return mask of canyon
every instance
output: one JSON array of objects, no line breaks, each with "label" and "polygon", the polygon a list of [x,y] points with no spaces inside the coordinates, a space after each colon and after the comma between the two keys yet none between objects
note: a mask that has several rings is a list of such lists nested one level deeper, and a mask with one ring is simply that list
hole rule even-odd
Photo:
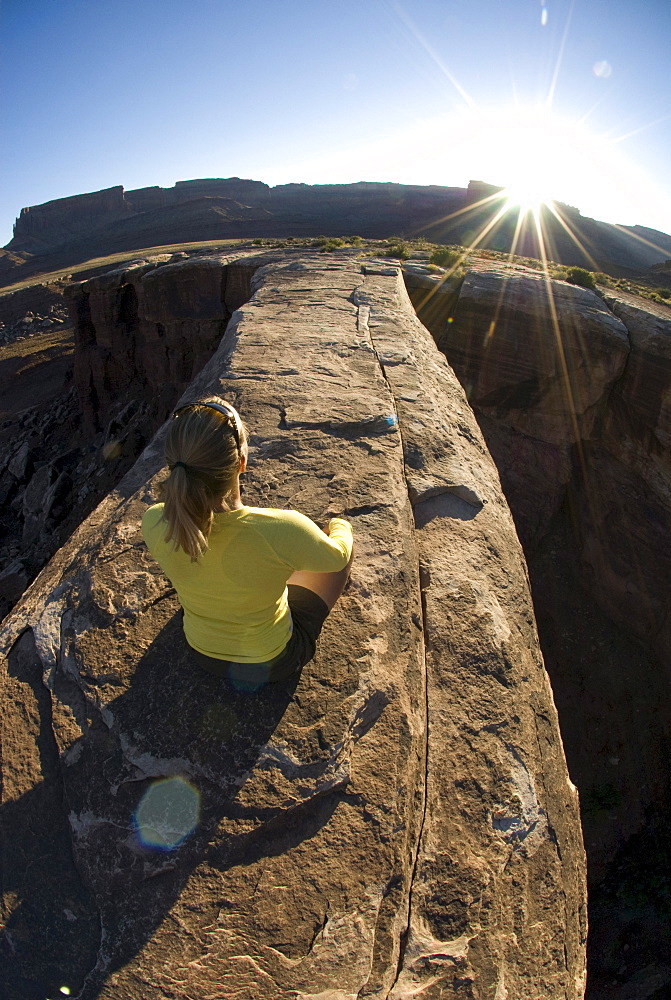
[{"label": "canyon", "polygon": [[[580,790],[590,885],[589,997],[662,996],[670,977],[669,956],[658,948],[668,933],[665,904],[669,849],[666,833],[670,806],[668,677],[671,664],[671,465],[669,426],[671,395],[671,309],[623,292],[593,291],[560,282],[547,283],[539,273],[523,267],[497,268],[485,262],[451,285],[420,270],[407,279],[414,305],[464,386],[497,467],[526,554],[543,652],[553,683],[570,772]],[[633,959],[638,979],[631,980]]]},{"label": "canyon", "polygon": [[[580,997],[584,991],[585,875],[577,802],[563,762],[580,793],[590,889],[589,998],[660,998],[671,981],[671,964],[657,946],[667,933],[663,864],[669,858],[668,680],[671,498],[670,367],[671,309],[618,291],[585,289],[545,278],[535,268],[475,258],[453,275],[418,260],[399,264],[361,257],[359,251],[249,251],[152,255],[70,286],[67,291],[76,350],[64,424],[76,419],[81,447],[54,429],[49,457],[9,452],[3,472],[26,545],[44,545],[61,523],[64,495],[76,493],[86,467],[99,489],[75,500],[70,516],[83,521],[6,618],[5,814],[38,863],[29,872],[11,844],[4,847],[17,875],[4,925],[23,965],[12,987],[18,1000],[30,975],[46,990],[61,980],[86,996],[164,996],[169,989],[203,997],[220,980],[252,997],[457,996]],[[333,617],[322,652],[279,706],[257,697],[252,726],[245,701],[218,710],[215,692],[191,673],[179,645],[175,600],[136,538],[139,512],[156,490],[163,422],[180,397],[215,389],[239,405],[254,432],[247,502],[298,507],[318,520],[335,504],[353,521],[359,547],[351,589]],[[153,852],[139,841],[131,820],[141,792],[176,774],[201,795],[201,827],[175,852]],[[22,951],[31,931],[43,936],[42,956]],[[46,940],[82,941],[76,960]],[[39,818],[47,808],[54,821],[48,832]],[[68,895],[61,913],[50,900]]]}]

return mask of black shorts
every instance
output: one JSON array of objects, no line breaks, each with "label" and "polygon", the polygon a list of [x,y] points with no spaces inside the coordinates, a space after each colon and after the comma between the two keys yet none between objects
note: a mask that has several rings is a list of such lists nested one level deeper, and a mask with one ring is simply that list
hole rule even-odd
[{"label": "black shorts", "polygon": [[255,690],[265,683],[275,683],[291,677],[310,661],[315,654],[317,640],[329,611],[323,599],[307,588],[291,584],[288,587],[288,601],[293,624],[292,635],[283,651],[271,660],[260,663],[249,663],[230,661],[208,656],[192,648],[191,653],[200,666],[215,676],[226,679],[235,687],[241,690]]}]

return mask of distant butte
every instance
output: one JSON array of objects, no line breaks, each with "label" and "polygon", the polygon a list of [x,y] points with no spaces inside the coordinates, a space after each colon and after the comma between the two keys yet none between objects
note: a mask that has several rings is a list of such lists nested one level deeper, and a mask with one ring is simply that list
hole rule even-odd
[{"label": "distant butte", "polygon": [[[149,187],[125,191],[121,185],[22,209],[14,228],[14,237],[0,253],[0,288],[35,274],[78,263],[97,255],[178,243],[235,238],[335,236],[357,235],[368,238],[423,237],[433,242],[471,245],[487,227],[501,203],[482,201],[502,190],[481,181],[471,180],[467,188],[370,182],[335,185],[288,184],[271,187],[261,182],[234,177],[180,181],[170,188]],[[577,209],[557,203],[556,208],[573,237],[549,210],[543,214],[548,257],[559,263],[581,266],[622,277],[633,276],[671,257],[671,236],[638,227],[621,227],[582,217]],[[511,211],[478,242],[480,247],[510,251],[518,216]],[[516,252],[524,256],[540,257],[536,235],[530,231],[519,243]]]}]

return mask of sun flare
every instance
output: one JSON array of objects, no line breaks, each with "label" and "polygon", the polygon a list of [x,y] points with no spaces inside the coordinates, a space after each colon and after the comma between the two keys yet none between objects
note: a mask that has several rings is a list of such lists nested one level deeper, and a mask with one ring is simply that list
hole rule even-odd
[{"label": "sun flare", "polygon": [[472,139],[482,160],[491,164],[490,173],[505,190],[505,196],[511,206],[516,204],[523,211],[539,211],[540,207],[555,200],[565,200],[570,203],[575,193],[585,189],[585,184],[590,182],[590,165],[596,166],[601,154],[601,141],[595,136],[591,136],[577,123],[567,121],[553,115],[544,108],[526,109],[516,108],[497,112],[478,112],[472,123]]},{"label": "sun flare", "polygon": [[532,215],[537,218],[543,206],[552,204],[552,200],[544,187],[522,181],[517,184],[508,186],[501,192],[505,203],[506,210],[517,210],[521,216]]}]

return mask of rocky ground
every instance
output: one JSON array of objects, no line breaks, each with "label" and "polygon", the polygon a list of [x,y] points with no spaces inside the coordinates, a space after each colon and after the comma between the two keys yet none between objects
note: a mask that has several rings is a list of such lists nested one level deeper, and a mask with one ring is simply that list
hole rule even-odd
[{"label": "rocky ground", "polygon": [[[163,461],[160,435],[51,561],[5,622],[3,830],[7,893],[3,942],[8,1000],[53,994],[64,986],[83,1000],[231,996],[253,1000],[353,1000],[358,996],[514,996],[519,1000],[579,1000],[583,993],[585,931],[584,862],[576,791],[568,779],[551,693],[538,646],[523,556],[496,472],[460,385],[412,310],[397,266],[306,252],[210,259],[128,269],[78,286],[72,300],[87,348],[74,382],[89,387],[93,372],[109,371],[107,352],[117,339],[119,365],[129,364],[128,331],[148,350],[136,357],[147,386],[177,383],[231,311],[225,335],[208,362],[187,383],[190,395],[220,392],[236,403],[252,430],[244,499],[261,505],[300,508],[320,522],[336,507],[353,522],[357,551],[350,586],[328,622],[318,656],[294,683],[274,693],[223,693],[214,679],[189,668],[174,593],[146,552],[138,533],[140,515],[155,494]],[[89,410],[93,422],[114,403],[110,394]],[[170,353],[149,349],[150,337],[174,345]]]},{"label": "rocky ground", "polygon": [[67,310],[64,305],[53,305],[46,315],[35,314],[30,310],[26,312],[22,318],[14,323],[6,324],[0,321],[0,344],[11,344],[27,338],[33,338],[40,333],[64,326],[67,321]]},{"label": "rocky ground", "polygon": [[[567,340],[563,361],[548,345],[553,323],[536,269],[483,258],[473,260],[447,280],[423,256],[406,265],[406,280],[414,303],[464,385],[498,467],[525,548],[544,656],[553,682],[571,774],[580,789],[590,875],[591,920],[589,997],[595,1000],[664,1000],[671,978],[671,955],[663,955],[657,943],[669,939],[668,887],[663,874],[671,862],[671,848],[666,835],[669,799],[666,639],[668,557],[669,478],[668,383],[669,309],[615,289],[603,289],[599,295],[558,282],[556,310]],[[127,295],[121,326],[114,311],[115,278],[81,285],[100,327],[122,337],[127,330],[147,329],[151,338],[160,323],[176,360],[171,370],[144,360],[144,390],[126,392],[126,348],[116,350],[121,364],[118,383],[104,342],[80,352],[79,385],[95,383],[98,410],[84,413],[71,368],[71,337],[64,323],[41,329],[45,320],[62,318],[62,308],[20,302],[6,322],[14,339],[4,376],[8,399],[25,400],[22,378],[31,376],[40,404],[7,414],[4,425],[3,524],[9,538],[5,568],[5,607],[128,467],[158,425],[195,361],[179,352],[184,320],[160,294],[150,301],[153,265],[137,260],[126,278],[139,292],[129,313]],[[203,351],[249,292],[244,268],[230,284],[228,307],[214,284],[191,331]],[[573,413],[568,412],[561,365],[572,373]],[[183,266],[178,282],[188,299],[189,269]],[[28,349],[49,335],[56,340],[30,355]],[[486,337],[494,319],[502,336]],[[146,407],[165,391],[159,410]]]}]

